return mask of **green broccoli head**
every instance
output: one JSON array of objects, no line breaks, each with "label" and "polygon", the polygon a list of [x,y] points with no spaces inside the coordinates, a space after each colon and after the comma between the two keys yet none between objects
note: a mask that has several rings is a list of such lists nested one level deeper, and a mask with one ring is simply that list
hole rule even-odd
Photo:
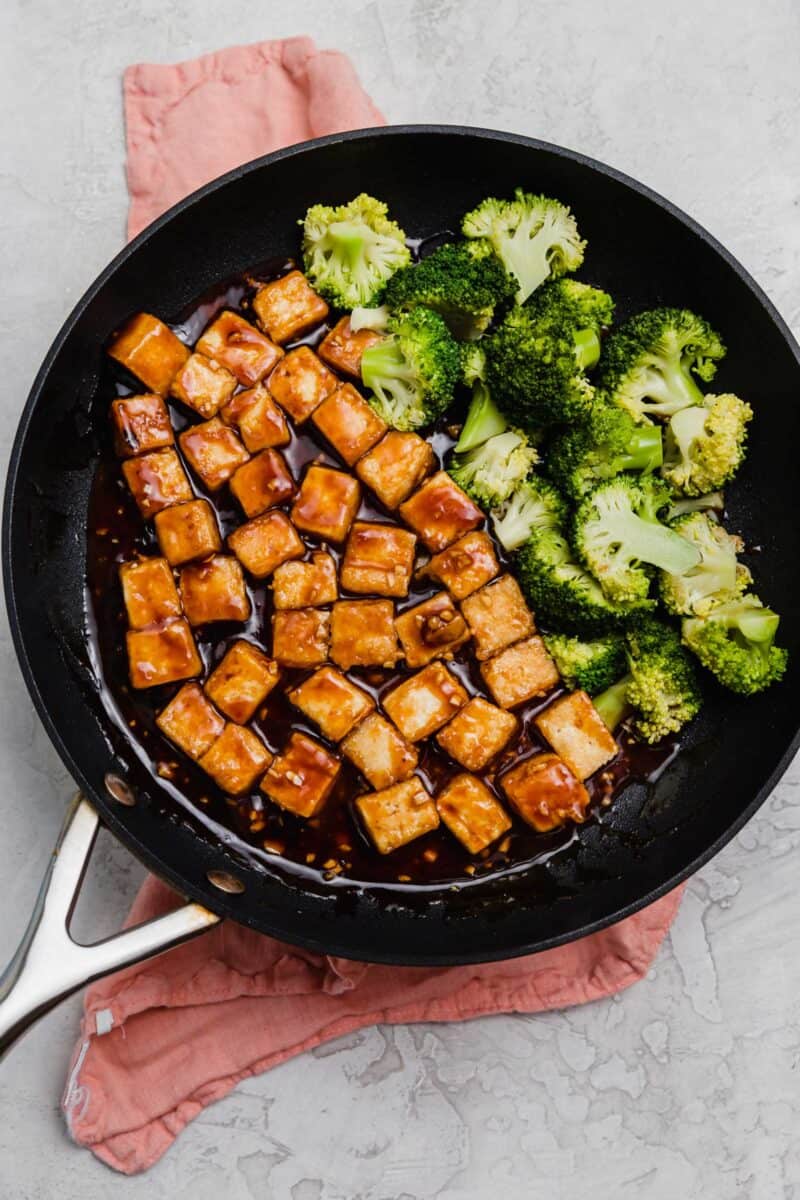
[{"label": "green broccoli head", "polygon": [[738,562],[737,556],[742,548],[741,538],[730,534],[716,521],[703,512],[697,511],[679,517],[671,523],[671,528],[698,548],[702,557],[698,564],[681,575],[662,571],[659,578],[660,596],[665,606],[673,614],[685,616],[702,616],[718,605],[735,599],[742,594],[751,581],[751,574],[746,566]]},{"label": "green broccoli head", "polygon": [[524,305],[532,314],[537,322],[578,330],[590,330],[597,334],[613,322],[615,303],[608,292],[571,278],[557,278],[544,283]]},{"label": "green broccoli head", "polygon": [[441,317],[430,310],[419,308],[407,314],[392,318],[388,324],[389,335],[364,351],[361,363],[362,380],[372,393],[368,398],[371,405],[388,425],[403,431],[414,430],[434,422],[452,402],[461,367],[460,350]]},{"label": "green broccoli head", "polygon": [[454,481],[485,511],[500,507],[524,481],[538,460],[537,452],[524,435],[516,431],[508,429],[504,432],[496,434],[473,449],[454,455],[447,469]]},{"label": "green broccoli head", "polygon": [[625,641],[621,635],[614,633],[592,640],[585,640],[563,633],[543,634],[545,643],[567,687],[571,689],[581,689],[593,696],[607,688],[626,671]]},{"label": "green broccoli head", "polygon": [[462,364],[461,373],[462,381],[470,387],[479,382],[485,382],[486,372],[486,356],[484,346],[479,342],[470,342],[462,346],[461,351]]},{"label": "green broccoli head", "polygon": [[656,743],[666,736],[676,733],[697,714],[702,704],[702,698],[692,661],[681,644],[680,635],[672,628],[650,617],[627,631],[629,682],[626,699],[634,711],[634,725],[637,733],[649,743]]},{"label": "green broccoli head", "polygon": [[744,458],[748,423],[754,415],[751,406],[733,394],[707,395],[701,403],[681,410],[671,417],[666,429],[664,462],[661,473],[676,491],[687,496],[699,496],[719,489],[733,478]]},{"label": "green broccoli head", "polygon": [[596,485],[625,471],[650,472],[656,470],[662,463],[662,432],[658,426],[637,424],[625,410],[599,401],[593,408],[586,423],[560,432],[550,442],[547,458],[547,472],[561,491],[574,500],[579,500]]},{"label": "green broccoli head", "polygon": [[305,271],[320,293],[336,306],[348,309],[366,305],[373,301],[395,271],[407,265],[411,258],[403,230],[387,216],[387,205],[363,192],[350,202],[339,206],[313,205],[307,212],[303,223],[303,251]]},{"label": "green broccoli head", "polygon": [[493,513],[492,519],[495,534],[504,549],[510,552],[519,548],[534,534],[561,530],[567,514],[566,504],[555,488],[548,482],[540,477],[532,477],[517,487],[511,495],[505,508],[501,513]]},{"label": "green broccoli head", "polygon": [[756,694],[782,678],[786,669],[788,656],[786,650],[774,644],[780,619],[777,613],[768,608],[754,595],[747,595],[716,607],[704,616],[686,618],[682,624],[683,640],[703,665],[728,689],[743,696]]}]

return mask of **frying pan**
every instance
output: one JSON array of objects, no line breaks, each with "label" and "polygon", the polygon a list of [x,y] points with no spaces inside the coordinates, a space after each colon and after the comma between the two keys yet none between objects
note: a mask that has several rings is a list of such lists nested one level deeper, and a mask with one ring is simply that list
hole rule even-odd
[{"label": "frying pan", "polygon": [[[414,126],[361,131],[319,139],[258,159],[209,184],[155,222],[119,254],[79,301],[44,360],[21,418],[9,466],[3,521],[3,574],[12,635],[27,687],[55,747],[80,788],[24,942],[0,986],[0,1051],[40,1013],[90,979],[172,945],[224,917],[319,952],[386,963],[445,966],[529,954],[590,933],[649,904],[702,865],[732,837],[769,794],[798,745],[797,686],[800,597],[797,568],[800,532],[792,501],[800,436],[800,359],[795,342],[767,297],[726,250],[672,204],[622,174],[574,152],[515,135],[458,127]],[[605,814],[581,827],[570,847],[548,862],[519,866],[504,876],[412,893],[399,884],[378,888],[340,880],[333,883],[246,858],[171,802],[158,780],[148,775],[102,699],[89,647],[84,601],[87,501],[99,450],[96,402],[105,341],[132,312],[145,309],[170,319],[216,282],[267,259],[297,253],[297,219],[313,201],[340,203],[365,189],[386,199],[403,227],[420,238],[458,227],[458,217],[488,193],[504,195],[519,185],[559,197],[574,209],[589,246],[583,277],[611,291],[621,316],[658,303],[691,306],[709,317],[730,348],[714,388],[743,394],[756,409],[748,461],[729,496],[729,525],[758,550],[751,561],[762,596],[783,614],[782,636],[792,655],[786,680],[755,699],[744,701],[706,683],[706,704],[680,749],[656,780],[630,786]],[[77,947],[68,936],[70,907],[99,821],[190,903],[159,921],[92,947]]]}]

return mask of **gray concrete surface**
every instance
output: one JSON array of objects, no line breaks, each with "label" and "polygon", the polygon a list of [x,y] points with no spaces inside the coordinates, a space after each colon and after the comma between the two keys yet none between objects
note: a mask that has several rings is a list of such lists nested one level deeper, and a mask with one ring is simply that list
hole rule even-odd
[{"label": "gray concrete surface", "polygon": [[[72,1002],[47,1019],[3,1066],[0,1088],[0,1196],[5,1200],[103,1200],[117,1195],[154,1200],[290,1197],[294,1200],[481,1200],[495,1192],[511,1200],[623,1199],[783,1200],[800,1196],[800,795],[797,763],[755,820],[690,886],[674,929],[648,980],[616,1000],[535,1018],[489,1018],[465,1026],[369,1030],[279,1068],[204,1113],[149,1176],[128,1181],[113,1175],[66,1138],[57,1106],[79,1008]],[[516,130],[587,151],[644,180],[690,211],[737,254],[800,332],[800,139],[800,13],[795,0],[561,0],[522,0],[310,1],[239,5],[183,0],[4,0],[0,13],[2,140],[0,228],[3,279],[0,456],[4,465],[18,413],[42,355],[73,302],[122,242],[126,209],[119,74],[133,60],[174,61],[227,44],[303,32],[351,54],[368,89],[391,120],[465,122]],[[32,713],[4,624],[0,625],[0,757],[4,775],[0,874],[4,895],[0,960],[10,953],[26,919],[71,786]],[[99,933],[116,927],[134,892],[141,869],[106,838],[101,843],[82,906],[81,927]]]}]

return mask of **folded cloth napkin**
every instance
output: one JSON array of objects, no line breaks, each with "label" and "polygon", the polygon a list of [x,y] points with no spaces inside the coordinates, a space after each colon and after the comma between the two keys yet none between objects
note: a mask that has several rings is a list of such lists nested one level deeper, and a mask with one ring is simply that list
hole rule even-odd
[{"label": "folded cloth napkin", "polygon": [[[190,1119],[245,1079],[321,1042],[370,1024],[461,1020],[485,1014],[561,1008],[610,995],[636,982],[646,973],[678,909],[680,889],[655,904],[607,930],[554,950],[502,963],[439,970],[368,965],[312,954],[228,922],[150,962],[120,972],[87,989],[80,1039],[74,1051],[63,1103],[71,1135],[113,1168],[131,1175],[156,1163]],[[125,73],[131,236],[186,193],[236,165],[287,144],[318,135],[383,123],[383,118],[364,93],[346,56],[317,49],[307,37],[230,49],[176,66],[137,65]],[[126,922],[132,926],[173,908],[181,901],[159,880],[147,878]]]}]

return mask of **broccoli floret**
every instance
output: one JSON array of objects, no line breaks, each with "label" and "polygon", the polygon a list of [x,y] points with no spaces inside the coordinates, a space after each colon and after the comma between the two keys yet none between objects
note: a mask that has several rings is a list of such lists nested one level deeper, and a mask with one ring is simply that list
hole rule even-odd
[{"label": "broccoli floret", "polygon": [[561,675],[568,688],[584,690],[592,696],[610,686],[626,669],[625,642],[620,634],[610,634],[594,640],[583,640],[564,633],[552,633],[543,635],[548,650],[555,661]]},{"label": "broccoli floret", "polygon": [[694,512],[711,512],[721,516],[724,512],[725,501],[722,491],[716,491],[700,497],[690,499],[674,500],[670,505],[663,520],[669,523],[676,518]]},{"label": "broccoli floret", "polygon": [[575,220],[568,208],[556,200],[527,193],[518,187],[513,200],[486,199],[462,219],[462,231],[467,238],[487,239],[507,270],[518,281],[517,301],[522,304],[544,280],[578,269],[583,260],[585,243],[580,237]]},{"label": "broccoli floret", "polygon": [[751,582],[751,574],[746,566],[738,562],[737,555],[742,549],[742,539],[728,533],[718,522],[701,511],[680,516],[671,523],[671,528],[697,547],[701,555],[700,563],[683,574],[660,573],[659,581],[661,598],[666,608],[675,615],[702,616],[721,603],[725,603],[740,596]]},{"label": "broccoli floret", "polygon": [[420,307],[411,313],[390,319],[388,336],[364,351],[361,363],[362,381],[374,393],[368,397],[369,402],[387,424],[399,430],[413,430],[434,422],[451,403],[460,371],[460,351],[442,318],[429,310]]},{"label": "broccoli floret", "polygon": [[354,333],[365,328],[376,332],[386,332],[390,315],[389,308],[382,304],[381,306],[368,307],[360,306],[353,309],[350,314],[349,320],[350,328]]},{"label": "broccoli floret", "polygon": [[305,271],[320,293],[336,306],[348,309],[367,305],[375,298],[394,272],[408,264],[411,258],[403,230],[387,216],[387,205],[363,192],[350,202],[336,207],[319,204],[310,207],[303,222],[303,251]]},{"label": "broccoli floret", "polygon": [[773,644],[781,618],[752,594],[715,607],[706,616],[686,618],[682,624],[683,640],[699,660],[725,687],[741,695],[754,695],[783,678],[787,664],[787,651]]},{"label": "broccoli floret", "polygon": [[689,406],[702,403],[703,396],[692,374],[707,382],[714,376],[717,361],[724,356],[725,348],[720,338],[704,319],[685,309],[662,308],[638,314],[612,332],[606,341],[600,366],[600,385],[614,403],[628,410],[636,421],[644,422],[654,417],[668,417]]},{"label": "broccoli floret", "polygon": [[492,518],[495,534],[504,549],[510,552],[522,546],[535,532],[560,531],[568,513],[562,498],[552,485],[539,477],[528,480],[514,491],[502,513],[493,513]]},{"label": "broccoli floret", "polygon": [[461,377],[463,382],[470,386],[478,382],[485,382],[486,372],[486,361],[485,348],[479,343],[474,342],[463,345],[462,350],[462,366]]},{"label": "broccoli floret", "polygon": [[[528,300],[525,306],[539,323],[545,322],[557,326],[566,326],[574,330],[589,331],[597,335],[613,321],[615,304],[610,295],[603,290],[570,278],[559,278],[547,282]],[[597,339],[595,362],[599,358],[600,346]],[[585,363],[589,367],[595,363]]]},{"label": "broccoli floret", "polygon": [[495,435],[473,449],[454,456],[448,467],[448,472],[454,480],[479,505],[486,510],[494,509],[503,504],[525,479],[539,458],[536,450],[520,432],[509,429],[504,432]]},{"label": "broccoli floret", "polygon": [[577,501],[600,482],[614,477],[624,471],[652,472],[662,463],[662,432],[658,426],[637,424],[625,410],[603,403],[596,403],[585,425],[573,427],[557,434],[550,442],[547,458],[547,471],[555,483],[566,494]]},{"label": "broccoli floret", "polygon": [[666,428],[664,462],[661,473],[675,490],[685,495],[696,496],[719,489],[733,478],[744,457],[748,423],[754,414],[751,406],[733,394],[707,395],[701,403],[681,410],[671,417]]}]

